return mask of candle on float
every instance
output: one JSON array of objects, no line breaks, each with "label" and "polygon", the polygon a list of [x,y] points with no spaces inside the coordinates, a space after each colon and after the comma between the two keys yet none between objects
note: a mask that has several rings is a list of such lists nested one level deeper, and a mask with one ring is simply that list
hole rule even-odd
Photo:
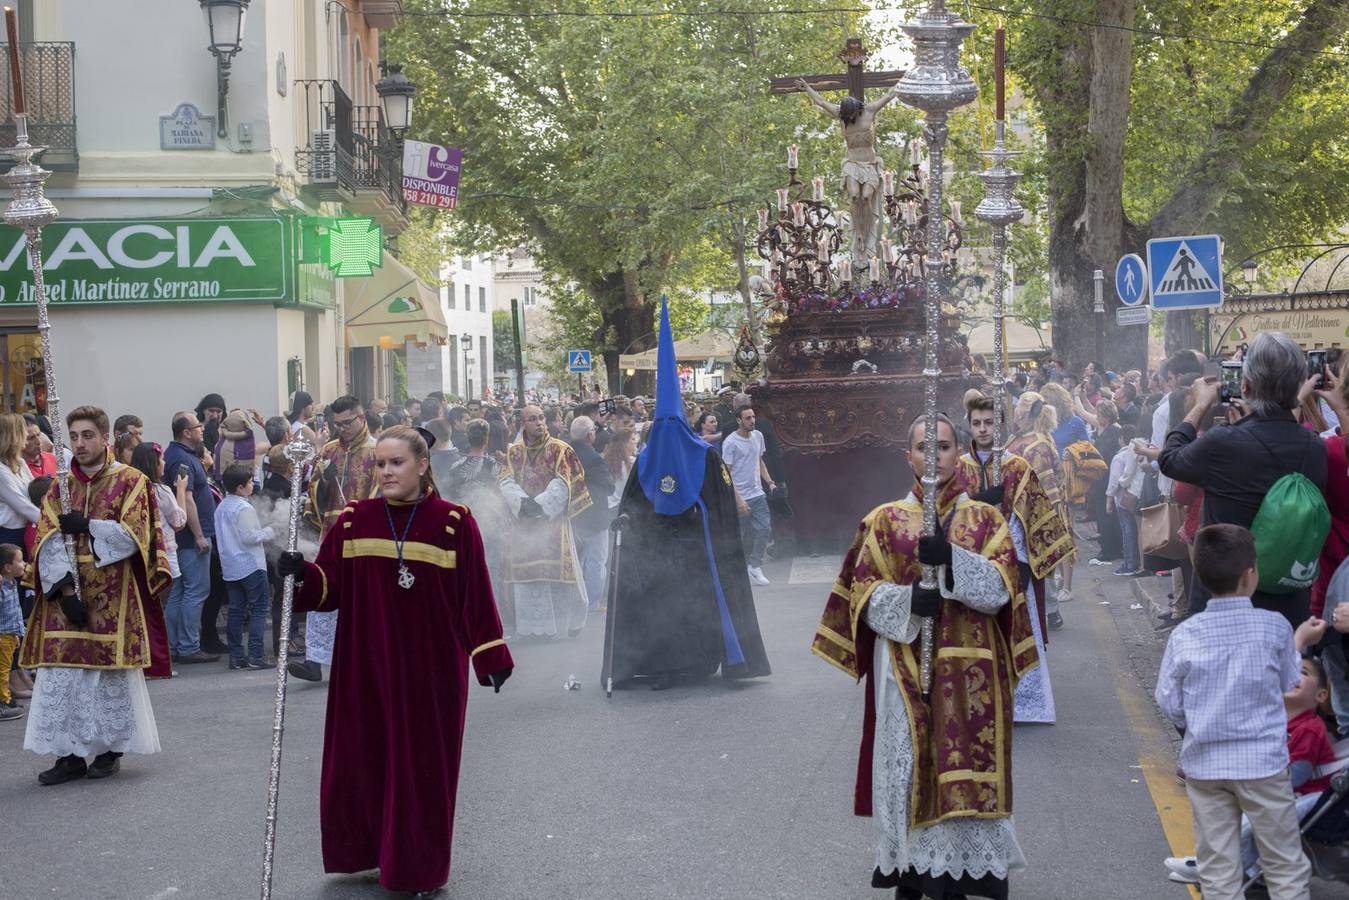
[{"label": "candle on float", "polygon": [[916,137],[910,141],[910,158],[912,166],[918,166],[921,162],[921,153],[919,141]]},{"label": "candle on float", "polygon": [[813,200],[816,202],[824,202],[824,178],[820,176],[816,176],[813,180]]},{"label": "candle on float", "polygon": [[885,196],[893,196],[893,183],[894,173],[887,169],[883,174],[883,191]]},{"label": "candle on float", "polygon": [[958,225],[963,223],[961,211],[962,203],[957,200],[953,200],[950,202],[951,212],[951,216],[954,223]]},{"label": "candle on float", "polygon": [[8,54],[11,78],[11,86],[14,114],[24,114],[26,110],[19,57],[19,47],[16,11],[7,5],[4,10],[8,43]]},{"label": "candle on float", "polygon": [[794,170],[798,168],[798,147],[795,143],[788,146],[788,168]]},{"label": "candle on float", "polygon": [[911,200],[905,204],[904,218],[907,225],[914,226],[918,223],[917,207],[915,202]]},{"label": "candle on float", "polygon": [[758,208],[758,214],[759,228],[762,230],[767,228],[768,224],[768,210],[765,208]]},{"label": "candle on float", "polygon": [[796,226],[805,226],[805,214],[803,205],[799,202],[792,203],[792,211],[793,221]]},{"label": "candle on float", "polygon": [[788,201],[789,193],[787,188],[781,188],[777,189],[778,203],[778,208],[780,212],[786,212],[788,205]]},{"label": "candle on float", "polygon": [[997,121],[1004,121],[1005,117],[1005,29],[1000,23],[995,30],[994,64],[995,72],[996,98],[996,110],[995,117]]},{"label": "candle on float", "polygon": [[889,263],[893,261],[892,252],[892,246],[890,241],[886,238],[882,238],[881,243],[881,258],[884,262]]},{"label": "candle on float", "polygon": [[872,281],[877,281],[880,279],[881,267],[879,258],[875,256],[872,256],[869,264],[869,276]]},{"label": "candle on float", "polygon": [[845,257],[840,262],[840,279],[845,282],[850,282],[852,278],[851,263],[850,258]]},{"label": "candle on float", "polygon": [[827,263],[830,257],[830,241],[828,237],[821,237],[818,242],[817,249],[817,255],[819,259]]}]

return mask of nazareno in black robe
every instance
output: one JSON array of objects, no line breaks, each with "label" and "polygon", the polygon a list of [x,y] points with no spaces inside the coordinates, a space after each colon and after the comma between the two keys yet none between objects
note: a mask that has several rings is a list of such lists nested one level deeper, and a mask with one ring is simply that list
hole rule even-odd
[{"label": "nazareno in black robe", "polygon": [[[698,502],[676,516],[658,514],[642,488],[635,465],[620,502],[619,515],[627,515],[618,567],[617,599],[609,593],[602,681],[609,677],[609,646],[613,642],[613,678],[616,683],[638,676],[677,675],[706,676],[721,668],[724,678],[764,677],[772,673],[761,638],[740,537],[734,492],[727,472],[714,448],[708,447],[700,498],[706,513],[706,527]],[[725,603],[725,615],[713,583],[714,564]],[[731,662],[737,646],[743,661]]]}]

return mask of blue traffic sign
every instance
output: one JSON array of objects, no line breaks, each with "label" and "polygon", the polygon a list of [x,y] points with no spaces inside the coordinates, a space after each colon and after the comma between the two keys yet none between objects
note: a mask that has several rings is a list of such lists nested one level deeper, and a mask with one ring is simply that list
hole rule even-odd
[{"label": "blue traffic sign", "polygon": [[1115,285],[1117,294],[1122,303],[1128,306],[1135,306],[1147,301],[1148,290],[1146,269],[1142,258],[1136,254],[1127,254],[1119,260],[1115,273]]},{"label": "blue traffic sign", "polygon": [[1152,239],[1147,242],[1147,265],[1152,308],[1160,310],[1176,310],[1217,307],[1223,303],[1223,286],[1221,266],[1222,242],[1219,235],[1201,235]]},{"label": "blue traffic sign", "polygon": [[588,373],[592,371],[592,362],[591,351],[587,350],[569,350],[568,372],[573,373]]}]

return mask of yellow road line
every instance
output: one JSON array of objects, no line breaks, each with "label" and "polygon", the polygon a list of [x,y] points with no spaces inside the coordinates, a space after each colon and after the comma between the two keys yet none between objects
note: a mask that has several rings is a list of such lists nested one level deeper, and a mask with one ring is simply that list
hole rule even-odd
[{"label": "yellow road line", "polygon": [[[1195,846],[1192,813],[1186,792],[1176,778],[1172,744],[1153,706],[1151,699],[1134,686],[1135,677],[1122,653],[1120,637],[1109,610],[1092,602],[1092,625],[1096,635],[1098,652],[1107,663],[1127,725],[1138,741],[1141,771],[1173,856],[1193,856]],[[1193,899],[1199,900],[1200,894],[1196,886],[1188,888]]]}]

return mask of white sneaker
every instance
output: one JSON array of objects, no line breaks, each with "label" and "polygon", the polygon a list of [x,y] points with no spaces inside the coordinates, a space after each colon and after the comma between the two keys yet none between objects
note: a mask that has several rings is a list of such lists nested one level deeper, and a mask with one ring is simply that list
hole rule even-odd
[{"label": "white sneaker", "polygon": [[766,577],[760,567],[754,566],[748,566],[747,569],[750,580],[754,585],[761,586],[766,586],[770,585],[770,581]]},{"label": "white sneaker", "polygon": [[1195,856],[1187,857],[1170,857],[1163,862],[1169,872],[1168,876],[1171,881],[1186,884],[1198,884],[1197,861]]}]

